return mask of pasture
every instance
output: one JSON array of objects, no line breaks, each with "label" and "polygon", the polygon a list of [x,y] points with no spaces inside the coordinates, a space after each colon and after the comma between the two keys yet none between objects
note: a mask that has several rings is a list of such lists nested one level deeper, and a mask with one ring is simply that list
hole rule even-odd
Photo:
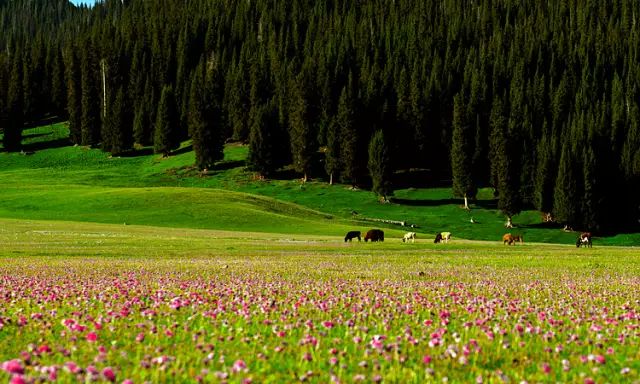
[{"label": "pasture", "polygon": [[[231,144],[225,147],[225,158],[207,176],[202,176],[193,168],[194,156],[188,141],[171,157],[165,158],[151,154],[150,148],[142,148],[131,156],[113,158],[97,149],[68,146],[66,124],[59,123],[32,128],[25,131],[25,149],[30,155],[0,153],[0,176],[1,184],[0,217],[28,219],[46,219],[209,229],[234,229],[247,231],[278,232],[296,231],[297,226],[284,230],[272,221],[258,220],[256,225],[247,224],[252,212],[277,211],[306,218],[309,211],[315,217],[323,217],[330,225],[338,221],[346,225],[330,235],[338,235],[355,221],[363,224],[357,228],[385,227],[402,231],[398,226],[381,224],[367,219],[403,221],[419,226],[415,229],[419,237],[432,236],[439,232],[451,231],[453,238],[499,241],[505,232],[503,214],[498,213],[491,189],[481,189],[477,200],[471,202],[472,212],[460,208],[462,201],[452,197],[450,188],[408,188],[396,190],[391,204],[380,204],[373,193],[364,189],[353,190],[343,185],[330,185],[319,175],[312,175],[312,181],[303,185],[286,171],[269,180],[257,180],[243,165],[248,152],[246,146]],[[508,231],[524,235],[525,241],[574,244],[579,233],[561,231],[560,227],[543,224],[539,212],[528,210],[513,218],[517,228]],[[612,236],[594,238],[594,245],[640,245],[640,233],[622,233]],[[228,197],[233,200],[230,212],[242,204],[248,209],[238,216],[228,217],[222,214]],[[298,233],[327,234],[325,225],[315,225],[302,226]]]},{"label": "pasture", "polygon": [[[543,382],[614,383],[640,381],[640,251],[632,247],[602,245],[633,245],[640,239],[636,233],[594,239],[594,248],[575,248],[576,234],[540,224],[538,212],[527,211],[514,219],[519,228],[508,231],[525,236],[525,244],[503,245],[504,218],[496,212],[490,190],[482,190],[470,214],[460,208],[448,189],[399,189],[392,204],[379,204],[369,191],[328,185],[321,179],[303,185],[286,177],[257,181],[243,165],[247,147],[228,144],[224,159],[209,175],[201,175],[191,167],[193,156],[188,143],[166,160],[142,149],[135,156],[112,158],[96,149],[65,146],[66,126],[56,124],[27,130],[25,155],[0,153],[0,382],[77,382],[100,381],[125,383],[164,382],[379,382],[418,383],[429,382],[476,383]],[[415,243],[401,241],[409,228],[366,220],[375,218],[417,223]],[[384,242],[364,242],[365,233],[372,228],[384,229]],[[453,233],[449,243],[433,244],[434,235],[443,231]],[[347,231],[360,231],[364,241],[344,242]]]},{"label": "pasture", "polygon": [[640,326],[638,294],[640,283],[640,251],[628,247],[598,247],[591,249],[529,243],[516,247],[502,246],[500,242],[453,241],[448,244],[433,244],[432,239],[418,239],[415,244],[405,244],[397,236],[382,243],[345,243],[342,236],[328,236],[186,229],[144,226],[1,219],[0,224],[0,365],[0,378],[54,379],[61,383],[91,380],[145,382],[298,382],[472,382],[633,382],[640,379]]}]

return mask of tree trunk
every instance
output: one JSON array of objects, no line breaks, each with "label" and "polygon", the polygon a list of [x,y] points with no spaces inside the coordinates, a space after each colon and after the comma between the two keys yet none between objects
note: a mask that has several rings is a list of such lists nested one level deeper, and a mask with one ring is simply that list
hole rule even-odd
[{"label": "tree trunk", "polygon": [[470,210],[468,203],[468,198],[466,194],[464,196],[464,206],[465,210]]},{"label": "tree trunk", "polygon": [[329,184],[332,185],[333,185],[333,173],[330,173],[330,177]]},{"label": "tree trunk", "polygon": [[306,183],[308,179],[307,174],[305,171],[303,178],[303,183]]}]

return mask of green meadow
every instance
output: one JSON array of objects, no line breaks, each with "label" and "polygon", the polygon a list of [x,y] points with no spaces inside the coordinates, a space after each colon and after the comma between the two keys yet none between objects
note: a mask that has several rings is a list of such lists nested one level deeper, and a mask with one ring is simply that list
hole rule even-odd
[{"label": "green meadow", "polygon": [[[0,217],[10,218],[75,221],[209,229],[326,235],[339,235],[350,229],[386,228],[390,235],[399,238],[406,227],[379,222],[383,220],[413,224],[419,237],[432,238],[436,232],[450,231],[456,239],[499,241],[504,233],[504,218],[495,208],[491,189],[482,189],[470,212],[461,209],[461,201],[453,198],[449,188],[412,188],[397,190],[391,204],[380,204],[372,192],[339,184],[331,186],[320,175],[305,184],[295,179],[279,179],[259,180],[243,166],[248,147],[236,144],[226,145],[225,159],[206,175],[202,175],[192,166],[194,158],[188,141],[168,159],[152,154],[147,147],[127,157],[111,157],[99,150],[67,145],[67,127],[62,123],[35,127],[25,131],[25,154],[0,154],[0,178],[1,182]],[[528,210],[513,218],[517,228],[508,231],[524,235],[526,242],[573,244],[577,235],[542,223],[539,212]],[[639,234],[619,234],[595,239],[596,245],[635,245],[640,239]]]}]

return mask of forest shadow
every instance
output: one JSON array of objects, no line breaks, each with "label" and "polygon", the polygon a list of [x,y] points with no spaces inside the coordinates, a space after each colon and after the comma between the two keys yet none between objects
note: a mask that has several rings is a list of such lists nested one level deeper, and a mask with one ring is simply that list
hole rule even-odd
[{"label": "forest shadow", "polygon": [[229,161],[223,161],[216,164],[215,165],[213,169],[215,171],[224,171],[229,170],[235,168],[242,167],[246,165],[246,161],[242,160],[231,160]]},{"label": "forest shadow", "polygon": [[32,133],[30,134],[23,134],[22,137],[23,141],[25,139],[33,139],[37,138],[51,135],[51,133]]},{"label": "forest shadow", "polygon": [[177,150],[171,152],[171,156],[175,156],[187,153],[192,151],[193,150],[193,146],[191,145],[187,145],[189,146],[186,146]]},{"label": "forest shadow", "polygon": [[60,138],[52,140],[30,143],[21,145],[24,152],[35,152],[40,150],[53,149],[59,148],[71,145],[71,143],[68,138]]},{"label": "forest shadow", "polygon": [[144,147],[146,148],[134,149],[126,152],[119,155],[121,157],[130,157],[147,156],[151,155],[154,153],[153,148],[149,147]]},{"label": "forest shadow", "polygon": [[446,205],[457,204],[461,202],[461,200],[452,198],[442,199],[407,199],[390,197],[390,202],[396,204],[410,206],[420,206],[429,207]]}]

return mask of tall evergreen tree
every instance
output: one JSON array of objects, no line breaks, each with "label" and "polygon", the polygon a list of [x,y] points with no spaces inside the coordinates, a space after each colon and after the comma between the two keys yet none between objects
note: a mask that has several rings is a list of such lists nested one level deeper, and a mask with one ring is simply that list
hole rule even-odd
[{"label": "tall evergreen tree", "polygon": [[192,138],[193,146],[196,157],[196,166],[200,169],[205,169],[212,168],[216,160],[222,159],[222,150],[219,137],[219,127],[215,127],[213,119],[208,116],[208,108],[212,107],[208,101],[210,95],[206,92],[205,71],[205,66],[202,61],[196,69],[192,77],[188,118],[189,128]]},{"label": "tall evergreen tree", "polygon": [[62,52],[57,46],[53,55],[53,59],[51,72],[51,94],[50,109],[58,116],[62,118],[67,118],[68,116],[66,111],[67,105],[67,91],[65,83],[65,67]]},{"label": "tall evergreen tree", "polygon": [[337,122],[334,120],[329,123],[326,134],[325,166],[325,170],[329,177],[329,184],[333,185],[335,176],[338,176],[341,169],[341,160],[340,156],[341,150],[340,145],[341,141],[340,132],[340,127]]},{"label": "tall evergreen tree", "polygon": [[311,126],[308,98],[309,97],[306,93],[306,83],[301,77],[291,89],[291,103],[289,117],[289,128],[291,148],[294,169],[298,172],[303,174],[303,181],[306,182],[311,166],[312,156],[315,150],[313,139],[314,135]]},{"label": "tall evergreen tree", "polygon": [[81,62],[81,141],[82,145],[91,146],[97,145],[100,138],[101,108],[100,100],[97,86],[95,61],[92,53],[93,49],[90,43],[86,42],[84,46],[84,50]]},{"label": "tall evergreen tree", "polygon": [[543,134],[542,138],[538,144],[537,152],[538,154],[538,161],[536,170],[535,191],[535,205],[538,210],[545,213],[551,213],[553,210],[553,203],[554,189],[557,171],[557,162],[555,158],[555,143],[547,134]]},{"label": "tall evergreen tree", "polygon": [[557,179],[555,185],[553,210],[556,221],[571,227],[579,223],[579,207],[581,199],[578,189],[578,175],[576,171],[576,166],[571,149],[571,141],[565,140],[563,144],[558,171]]},{"label": "tall evergreen tree", "polygon": [[510,142],[511,138],[509,134],[508,125],[503,103],[500,98],[495,98],[491,113],[491,134],[492,166],[496,183],[496,189],[498,193],[498,207],[507,218],[507,227],[512,227],[512,217],[520,212],[522,208],[522,200],[520,190],[520,180],[518,163],[519,153],[514,149]]},{"label": "tall evergreen tree", "polygon": [[9,152],[17,151],[21,149],[22,132],[24,124],[24,118],[22,84],[22,62],[17,54],[13,59],[13,63],[9,81],[9,85],[7,101],[8,117],[8,123],[4,130],[4,137],[3,141],[4,149]]},{"label": "tall evergreen tree", "polygon": [[154,143],[154,149],[155,153],[161,153],[165,157],[169,156],[172,150],[179,148],[180,143],[177,136],[177,131],[179,127],[179,119],[174,92],[172,86],[165,86],[163,88],[158,108],[155,126]]},{"label": "tall evergreen tree", "polygon": [[269,176],[276,170],[277,166],[275,160],[277,148],[276,142],[277,138],[273,134],[277,129],[278,119],[273,100],[265,105],[257,108],[255,118],[251,121],[253,122],[250,133],[249,142],[248,167],[263,176]]},{"label": "tall evergreen tree", "polygon": [[340,156],[342,165],[341,178],[344,182],[349,182],[355,186],[361,174],[360,155],[359,150],[359,133],[356,127],[354,115],[354,102],[349,89],[344,87],[340,95],[335,122],[339,128],[340,146]]},{"label": "tall evergreen tree", "polygon": [[120,155],[130,150],[132,146],[132,133],[131,128],[128,124],[129,120],[123,88],[121,86],[107,108],[107,117],[105,127],[103,131],[102,145],[104,150],[110,152],[115,156]]},{"label": "tall evergreen tree", "polygon": [[68,123],[70,135],[69,136],[72,143],[79,144],[82,142],[81,125],[82,110],[81,97],[81,74],[78,56],[75,49],[71,48],[66,53],[67,66],[65,66],[66,95],[66,99],[67,101],[66,108],[69,119]]},{"label": "tall evergreen tree", "polygon": [[373,184],[373,192],[380,196],[386,201],[388,196],[393,195],[392,183],[391,179],[393,174],[391,152],[389,145],[382,130],[378,130],[372,137],[369,146],[368,152],[369,156],[368,167]]},{"label": "tall evergreen tree", "polygon": [[464,102],[464,94],[461,92],[454,97],[453,125],[451,153],[451,163],[453,188],[453,195],[464,198],[465,209],[469,209],[468,198],[475,198],[477,191],[477,186],[473,180],[472,167],[473,146],[475,131],[469,123]]}]

